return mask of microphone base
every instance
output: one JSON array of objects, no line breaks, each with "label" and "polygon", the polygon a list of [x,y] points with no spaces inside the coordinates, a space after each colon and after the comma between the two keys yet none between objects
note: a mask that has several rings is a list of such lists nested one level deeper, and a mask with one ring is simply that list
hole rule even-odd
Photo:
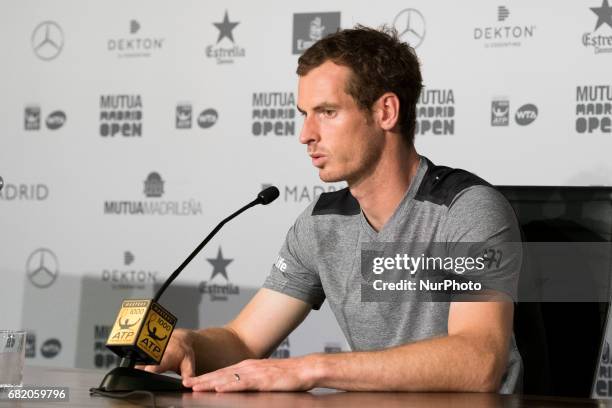
[{"label": "microphone base", "polygon": [[99,386],[99,390],[107,392],[126,392],[139,390],[168,392],[169,391],[178,391],[182,392],[192,390],[183,386],[181,379],[128,367],[116,367],[107,373]]}]

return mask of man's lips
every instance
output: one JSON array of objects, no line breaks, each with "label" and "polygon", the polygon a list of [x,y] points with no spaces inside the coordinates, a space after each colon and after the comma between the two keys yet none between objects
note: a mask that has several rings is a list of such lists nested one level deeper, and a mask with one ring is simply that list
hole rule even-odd
[{"label": "man's lips", "polygon": [[319,167],[322,166],[326,158],[326,156],[320,153],[311,153],[309,154],[312,160],[312,162],[315,167]]}]

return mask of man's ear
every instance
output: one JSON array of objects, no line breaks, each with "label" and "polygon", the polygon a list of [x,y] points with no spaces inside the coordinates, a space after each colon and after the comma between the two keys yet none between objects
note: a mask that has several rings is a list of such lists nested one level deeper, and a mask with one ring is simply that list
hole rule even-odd
[{"label": "man's ear", "polygon": [[382,95],[375,103],[376,118],[380,127],[384,130],[389,131],[398,125],[399,117],[400,101],[396,94],[391,92],[387,92]]}]

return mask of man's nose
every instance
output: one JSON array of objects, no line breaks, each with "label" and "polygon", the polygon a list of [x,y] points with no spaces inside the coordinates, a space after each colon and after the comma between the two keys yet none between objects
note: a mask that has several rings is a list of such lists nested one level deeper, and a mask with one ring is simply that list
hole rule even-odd
[{"label": "man's nose", "polygon": [[319,135],[318,128],[314,122],[314,118],[306,116],[304,119],[302,128],[300,134],[299,139],[300,143],[308,145],[309,143],[318,141]]}]

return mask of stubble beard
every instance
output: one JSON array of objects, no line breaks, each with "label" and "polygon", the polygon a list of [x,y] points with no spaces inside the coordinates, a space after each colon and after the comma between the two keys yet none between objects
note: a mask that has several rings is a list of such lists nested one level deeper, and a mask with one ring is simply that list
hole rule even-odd
[{"label": "stubble beard", "polygon": [[381,159],[383,148],[383,143],[371,144],[365,151],[362,158],[355,169],[348,170],[342,174],[331,174],[325,175],[323,169],[319,169],[319,176],[322,181],[328,183],[345,181],[350,186],[356,186],[371,175]]}]

